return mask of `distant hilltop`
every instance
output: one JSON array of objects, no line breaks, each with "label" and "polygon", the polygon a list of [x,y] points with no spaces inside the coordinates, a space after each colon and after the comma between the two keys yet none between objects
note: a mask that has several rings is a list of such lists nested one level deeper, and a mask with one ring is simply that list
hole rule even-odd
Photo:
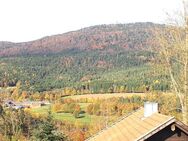
[{"label": "distant hilltop", "polygon": [[4,41],[0,42],[0,57],[7,56],[13,56],[41,54],[51,54],[60,53],[64,51],[71,50],[84,50],[88,51],[93,50],[103,50],[112,52],[115,49],[112,47],[120,48],[125,50],[136,49],[146,49],[149,47],[157,46],[157,42],[155,40],[154,28],[157,27],[162,30],[165,26],[163,25],[151,23],[133,23],[131,24],[119,24],[101,25],[84,28],[79,30],[66,33],[57,35],[49,36],[33,41],[19,43],[5,42]]}]

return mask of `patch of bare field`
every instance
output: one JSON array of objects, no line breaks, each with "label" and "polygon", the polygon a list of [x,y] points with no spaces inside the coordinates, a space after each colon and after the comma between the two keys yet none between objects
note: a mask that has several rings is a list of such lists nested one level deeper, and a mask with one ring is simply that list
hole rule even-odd
[{"label": "patch of bare field", "polygon": [[[120,97],[127,98],[125,97],[139,96],[144,97],[148,95],[152,95],[154,93],[150,92],[152,93],[114,93],[98,94],[90,94],[78,95],[63,97],[66,98],[71,98],[76,100],[79,99],[86,99],[84,98],[91,99],[106,99],[116,97],[116,98]],[[166,95],[171,96],[176,94],[170,93],[169,92],[167,93],[164,92],[159,94],[164,95]]]},{"label": "patch of bare field", "polygon": [[116,97],[116,98],[119,97],[125,97],[123,98],[134,96],[146,96],[146,93],[114,93],[112,94],[109,93],[105,94],[91,94],[79,95],[69,96],[65,98],[71,98],[76,100],[79,99],[86,99],[84,98],[93,99],[106,99]]}]

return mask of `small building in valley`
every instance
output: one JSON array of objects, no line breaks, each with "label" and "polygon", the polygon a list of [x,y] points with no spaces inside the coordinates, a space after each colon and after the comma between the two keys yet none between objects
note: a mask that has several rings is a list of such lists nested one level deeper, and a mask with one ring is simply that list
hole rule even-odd
[{"label": "small building in valley", "polygon": [[87,141],[188,141],[188,126],[187,126],[181,122],[176,120],[174,117],[168,116],[158,113],[158,104],[156,103],[145,103],[144,108],[141,108],[127,116],[122,118],[118,121],[102,130],[93,136],[87,139]]},{"label": "small building in valley", "polygon": [[25,101],[20,104],[21,105],[27,108],[38,108],[42,106],[48,105],[49,103],[50,102],[42,101]]},{"label": "small building in valley", "polygon": [[8,100],[4,101],[4,107],[12,108],[15,109],[30,108],[38,108],[42,106],[48,105],[51,104],[47,101],[31,101],[17,102],[11,100]]},{"label": "small building in valley", "polygon": [[11,100],[6,100],[8,101],[4,101],[4,106],[7,107],[12,107],[16,106],[15,102]]}]

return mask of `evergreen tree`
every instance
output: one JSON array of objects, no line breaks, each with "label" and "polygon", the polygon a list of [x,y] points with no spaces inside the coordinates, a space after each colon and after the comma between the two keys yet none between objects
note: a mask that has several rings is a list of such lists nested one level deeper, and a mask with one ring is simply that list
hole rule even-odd
[{"label": "evergreen tree", "polygon": [[33,132],[33,141],[65,141],[69,140],[65,137],[65,135],[58,131],[56,127],[54,126],[51,112],[49,112],[46,120],[42,121],[38,126]]}]

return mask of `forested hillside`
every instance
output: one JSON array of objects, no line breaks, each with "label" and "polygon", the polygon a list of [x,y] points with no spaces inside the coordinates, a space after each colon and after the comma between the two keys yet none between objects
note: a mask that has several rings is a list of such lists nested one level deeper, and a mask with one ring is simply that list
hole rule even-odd
[{"label": "forested hillside", "polygon": [[127,24],[105,25],[95,26],[86,28],[76,31],[58,35],[46,37],[35,41],[22,43],[0,42],[0,87],[15,86],[18,81],[22,81],[22,89],[30,91],[43,91],[61,88],[75,94],[83,93],[112,92],[140,92],[147,91],[152,89],[157,90],[168,90],[169,88],[168,77],[163,70],[159,70],[160,66],[154,65],[155,54],[150,50],[159,46],[155,37],[154,27],[163,30],[165,26],[163,25],[158,25],[150,23],[136,23],[134,24]]},{"label": "forested hillside", "polygon": [[98,49],[103,50],[110,52],[116,51],[114,47],[118,47],[122,49],[139,49],[151,47],[156,45],[156,42],[154,40],[154,28],[159,27],[162,29],[165,25],[158,25],[151,23],[136,23],[134,24],[125,24],[105,25],[95,26],[81,29],[81,30],[71,32],[63,34],[53,36],[45,37],[41,39],[35,41],[20,43],[0,42],[0,56],[11,56],[40,54],[46,54],[59,53],[66,50],[76,49],[83,50],[94,50]]}]

